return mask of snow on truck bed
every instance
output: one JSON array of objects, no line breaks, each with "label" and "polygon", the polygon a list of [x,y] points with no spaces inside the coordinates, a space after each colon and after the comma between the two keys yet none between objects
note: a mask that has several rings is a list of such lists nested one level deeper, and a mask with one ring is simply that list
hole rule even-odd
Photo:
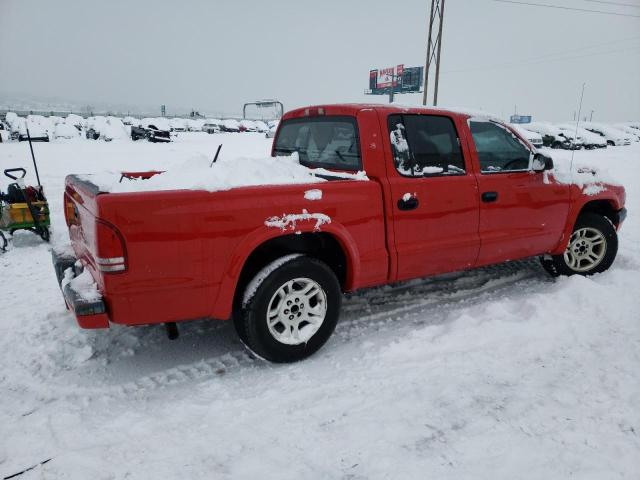
[{"label": "snow on truck bed", "polygon": [[146,180],[138,179],[121,179],[121,172],[108,172],[89,175],[77,175],[81,180],[88,181],[97,186],[101,192],[117,193],[172,190],[193,190],[220,191],[240,187],[264,185],[280,185],[317,183],[326,181],[322,176],[328,175],[345,179],[368,180],[365,172],[349,173],[341,173],[331,172],[325,169],[312,169],[300,164],[297,152],[289,156],[251,158],[247,157],[223,158],[212,164],[212,159],[203,155],[195,156],[176,167],[171,168]]}]

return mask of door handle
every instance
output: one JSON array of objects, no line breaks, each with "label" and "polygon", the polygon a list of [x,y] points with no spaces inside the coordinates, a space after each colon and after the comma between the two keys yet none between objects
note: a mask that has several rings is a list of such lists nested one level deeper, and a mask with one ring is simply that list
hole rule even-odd
[{"label": "door handle", "polygon": [[399,210],[401,210],[406,211],[415,209],[419,206],[419,202],[417,198],[415,197],[411,197],[410,199],[406,200],[402,199],[398,200],[398,201],[397,205]]},{"label": "door handle", "polygon": [[496,201],[498,197],[498,192],[493,191],[489,191],[487,192],[483,192],[481,196],[482,201],[487,203]]}]

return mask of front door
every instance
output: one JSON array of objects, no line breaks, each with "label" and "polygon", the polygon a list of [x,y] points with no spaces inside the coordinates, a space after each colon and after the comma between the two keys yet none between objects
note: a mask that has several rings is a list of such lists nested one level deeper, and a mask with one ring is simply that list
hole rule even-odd
[{"label": "front door", "polygon": [[390,136],[394,167],[388,170],[388,178],[391,187],[395,242],[397,257],[397,279],[402,280],[464,269],[474,266],[479,250],[478,222],[479,218],[479,200],[476,177],[470,169],[469,159],[465,157],[454,122],[450,117],[437,115],[420,115],[404,114],[388,116],[388,132]]},{"label": "front door", "polygon": [[560,240],[569,208],[569,189],[567,185],[558,184],[547,173],[531,171],[532,152],[525,143],[503,125],[483,119],[470,119],[469,124],[473,140],[472,153],[479,165],[478,183],[480,196],[480,222],[479,231],[481,245],[477,265],[485,265],[542,254],[553,249]]}]

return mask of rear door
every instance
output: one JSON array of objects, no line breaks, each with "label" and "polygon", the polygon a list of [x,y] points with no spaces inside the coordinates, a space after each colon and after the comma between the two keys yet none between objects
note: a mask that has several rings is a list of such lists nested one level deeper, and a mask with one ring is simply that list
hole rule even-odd
[{"label": "rear door", "polygon": [[474,265],[479,249],[478,223],[479,215],[479,198],[476,179],[452,118],[444,115],[393,114],[387,118],[387,130],[390,140],[393,166],[388,166],[387,174],[392,194],[393,222],[397,260],[397,279],[401,280],[469,268]]},{"label": "rear door", "polygon": [[473,140],[472,152],[479,166],[478,183],[480,191],[480,224],[479,229],[481,244],[478,266],[533,256],[552,250],[558,243],[561,237],[569,206],[569,189],[566,185],[558,184],[545,172],[532,172],[531,167],[533,153],[528,146],[504,125],[483,119],[472,119],[468,123]]}]

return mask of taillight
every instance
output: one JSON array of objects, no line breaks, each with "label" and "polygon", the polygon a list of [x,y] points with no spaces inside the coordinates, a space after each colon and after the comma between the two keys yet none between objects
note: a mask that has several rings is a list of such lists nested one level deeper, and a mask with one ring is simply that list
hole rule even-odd
[{"label": "taillight", "polygon": [[67,226],[71,226],[75,221],[76,217],[75,210],[75,205],[69,194],[66,191],[64,194],[64,209],[65,219]]},{"label": "taillight", "polygon": [[101,220],[96,220],[96,255],[95,260],[98,269],[103,272],[118,272],[125,271],[127,267],[125,246],[124,241],[119,231],[112,225]]},{"label": "taillight", "polygon": [[319,107],[315,108],[305,108],[304,112],[304,116],[317,115],[325,115],[325,111],[323,107]]}]

